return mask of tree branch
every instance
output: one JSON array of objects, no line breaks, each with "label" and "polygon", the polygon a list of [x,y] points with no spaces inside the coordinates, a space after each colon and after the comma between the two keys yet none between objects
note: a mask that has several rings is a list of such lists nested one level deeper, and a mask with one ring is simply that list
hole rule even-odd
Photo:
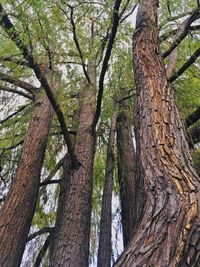
[{"label": "tree branch", "polygon": [[0,58],[0,62],[12,62],[18,65],[29,67],[30,67],[29,63],[28,62],[24,60],[18,59],[12,56],[7,56],[9,57],[2,57]]},{"label": "tree branch", "polygon": [[196,8],[192,14],[187,20],[187,24],[185,26],[185,30],[178,36],[177,37],[171,45],[169,49],[162,54],[162,57],[165,58],[170,55],[170,54],[182,41],[187,35],[189,31],[190,25],[195,21],[200,18],[200,8],[198,8],[200,7]]},{"label": "tree branch", "polygon": [[16,111],[8,116],[4,119],[2,120],[0,120],[0,124],[2,124],[8,120],[16,115],[25,109],[30,105],[30,103],[21,107]]},{"label": "tree branch", "polygon": [[33,239],[40,235],[47,233],[51,233],[53,231],[54,227],[45,227],[37,231],[32,234],[29,235],[27,239],[27,243],[28,242]]},{"label": "tree branch", "polygon": [[198,48],[194,53],[188,60],[187,63],[186,61],[184,65],[183,63],[183,66],[173,75],[169,78],[169,81],[172,82],[174,81],[182,75],[194,62],[195,64],[196,59],[200,56],[200,48]]},{"label": "tree branch", "polygon": [[190,15],[194,12],[190,11],[185,11],[187,12],[184,12],[175,16],[171,17],[168,18],[161,23],[161,25],[159,25],[159,29],[162,29],[163,25],[164,27],[166,23],[173,21],[175,21],[184,17],[188,15]]},{"label": "tree branch", "polygon": [[29,99],[34,101],[34,97],[23,92],[19,90],[11,88],[5,87],[0,85],[0,90],[9,92],[14,93]]},{"label": "tree branch", "polygon": [[[74,7],[68,4],[67,5],[70,9],[70,22],[72,26],[73,39],[75,43],[77,49],[80,57],[81,63],[83,70],[85,76],[89,84],[91,84],[90,78],[88,74],[86,69],[86,65],[83,58],[83,55],[79,42],[76,32],[76,28],[73,15],[74,13]],[[66,12],[63,8],[59,6],[59,7],[66,16],[67,16]]]},{"label": "tree branch", "polygon": [[193,128],[189,131],[189,135],[191,136],[193,143],[194,144],[196,144],[200,142],[200,126],[199,125]]},{"label": "tree branch", "polygon": [[33,267],[40,267],[41,262],[50,244],[51,236],[52,235],[48,235],[48,236],[43,245],[37,257]]},{"label": "tree branch", "polygon": [[94,117],[94,119],[92,125],[92,129],[94,130],[98,122],[100,116],[101,110],[102,99],[103,95],[104,87],[104,80],[105,76],[108,66],[108,64],[113,46],[115,39],[119,22],[119,14],[118,14],[121,2],[121,0],[115,0],[113,11],[113,21],[111,33],[108,43],[105,55],[103,62],[99,80],[99,87],[97,99],[96,111]]},{"label": "tree branch", "polygon": [[11,76],[0,72],[0,80],[5,81],[16,86],[20,87],[33,95],[35,94],[35,92],[39,89],[26,82],[20,80]]},{"label": "tree branch", "polygon": [[62,179],[56,179],[54,180],[46,180],[40,183],[40,186],[45,186],[51,184],[59,184],[61,180]]},{"label": "tree branch", "polygon": [[186,126],[189,127],[199,120],[200,118],[200,108],[199,106],[196,110],[185,119]]},{"label": "tree branch", "polygon": [[136,8],[138,4],[137,2],[133,7],[131,11],[122,18],[121,17],[120,23],[124,22],[128,17],[132,15]]},{"label": "tree branch", "polygon": [[[160,43],[164,41],[168,38],[176,34],[177,30],[178,29],[173,29],[171,30],[167,32],[166,32],[159,37]],[[195,26],[190,26],[189,28],[189,32],[193,31],[197,31],[200,30],[200,25],[193,25]]]},{"label": "tree branch", "polygon": [[[170,53],[169,57],[169,61],[168,64],[166,68],[166,73],[168,80],[172,75],[173,73],[176,68],[177,63],[178,59],[178,49],[177,47]],[[177,30],[175,38],[176,39],[180,38],[178,37],[180,36],[185,32],[187,27],[188,27],[188,20],[190,20],[190,18],[186,18],[180,25]]]},{"label": "tree branch", "polygon": [[14,26],[8,17],[5,13],[1,4],[0,5],[0,25],[3,27],[10,38],[16,45],[21,51],[24,57],[29,63],[30,67],[33,69],[36,76],[41,83],[41,84],[45,91],[49,100],[52,105],[57,116],[63,133],[64,139],[67,145],[68,150],[73,165],[76,166],[78,163],[78,161],[74,151],[71,139],[68,132],[63,113],[61,110],[59,105],[56,100],[43,71],[40,69],[40,65],[36,62],[35,61],[31,53],[27,47],[24,44],[20,38],[19,33],[15,30]]}]

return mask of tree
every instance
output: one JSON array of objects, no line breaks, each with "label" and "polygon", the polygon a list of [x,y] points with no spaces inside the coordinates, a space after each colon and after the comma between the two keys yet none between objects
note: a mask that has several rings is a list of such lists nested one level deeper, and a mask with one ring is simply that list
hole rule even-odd
[{"label": "tree", "polygon": [[136,173],[135,174],[136,168],[136,160],[135,151],[133,143],[132,129],[131,116],[128,101],[126,98],[127,97],[124,93],[124,99],[120,100],[119,106],[119,110],[117,120],[117,137],[118,159],[118,174],[120,190],[121,214],[122,218],[123,236],[124,248],[127,245],[132,235],[137,216],[136,209],[136,196],[135,192],[136,188],[136,183],[135,179]]},{"label": "tree", "polygon": [[[35,109],[24,140],[21,157],[18,164],[15,175],[13,179],[11,188],[0,213],[0,221],[1,253],[0,262],[1,266],[20,266],[21,260],[34,213],[39,189],[41,167],[42,167],[47,140],[51,125],[53,114],[53,109],[46,95],[41,94],[41,89],[35,92],[36,101]],[[57,85],[59,84],[55,80],[55,76],[49,71],[48,76],[49,83],[56,89],[55,83]]]},{"label": "tree", "polygon": [[[134,15],[130,17],[139,5],[135,0],[59,1],[46,0],[14,1],[7,0],[0,3],[0,103],[1,107],[0,134],[0,191],[3,195],[0,200],[3,204],[1,210],[1,214],[14,213],[16,217],[10,216],[10,225],[17,219],[16,227],[24,232],[8,239],[6,233],[2,234],[4,242],[0,244],[4,249],[12,246],[17,249],[15,253],[10,252],[9,261],[17,260],[14,255],[18,254],[17,262],[8,264],[34,266],[88,266],[92,261],[95,266],[97,261],[99,233],[100,231],[100,247],[108,253],[107,261],[102,265],[109,265],[117,259],[122,238],[120,236],[122,227],[125,250],[116,265],[146,265],[150,264],[167,266],[169,262],[174,266],[173,259],[180,266],[185,266],[185,258],[192,267],[198,260],[198,212],[194,211],[197,205],[199,180],[193,168],[187,144],[188,141],[199,174],[200,159],[197,147],[199,140],[199,55],[199,7],[195,1],[175,0],[157,0],[140,1],[137,25],[134,37],[134,60],[135,76],[132,69],[131,39],[134,26]],[[114,113],[118,114],[117,127],[117,146],[112,147],[114,151],[118,151],[118,173],[115,163],[112,167],[113,177],[112,191],[109,185],[109,204],[105,206],[104,182],[106,173],[106,153],[109,136],[111,118]],[[39,116],[45,111],[37,105],[38,98],[46,103],[56,115],[53,119],[45,113],[45,120],[39,124],[30,119],[41,109]],[[15,179],[18,162],[28,154],[28,160],[33,163],[35,172],[27,171],[23,168],[19,179]],[[31,154],[40,142],[36,135],[43,122],[45,131],[40,131],[43,144],[44,161],[42,154],[38,153],[39,164],[35,164],[35,156]],[[14,188],[19,192],[22,180],[27,181],[16,208],[8,209],[6,205],[8,201],[15,203]],[[20,207],[25,206],[24,196],[29,189],[29,208],[26,212]],[[105,229],[99,223],[108,217],[108,222]],[[59,85],[51,81],[54,75],[59,77]],[[160,3],[158,23],[156,5]],[[27,244],[23,259],[21,260],[26,240]],[[175,247],[175,240],[179,240],[178,250]],[[30,178],[37,174],[37,181]],[[0,221],[7,222],[3,215]],[[111,240],[110,227],[112,227],[112,245]],[[132,116],[135,105],[137,112]],[[101,202],[104,203],[101,216]],[[13,232],[16,228],[8,225]],[[181,118],[187,128],[185,131]],[[136,141],[136,153],[133,146]],[[111,195],[113,196],[111,213]]]},{"label": "tree", "polygon": [[115,143],[116,121],[116,116],[115,113],[112,117],[107,148],[107,154],[105,174],[105,180],[103,193],[102,200],[101,219],[100,226],[99,242],[98,253],[97,266],[100,267],[107,266],[109,267],[111,263],[112,247],[112,198],[113,184],[114,162],[114,147]]},{"label": "tree", "polygon": [[143,189],[145,197],[144,202],[144,206],[141,206],[141,216],[136,230],[127,248],[114,266],[196,266],[199,256],[199,250],[197,245],[199,238],[199,223],[200,219],[199,208],[199,178],[194,170],[185,135],[184,127],[179,115],[175,101],[174,94],[167,78],[164,64],[160,54],[158,39],[157,12],[159,1],[152,0],[146,1],[141,0],[140,3],[137,17],[136,28],[133,40],[133,54],[137,93],[136,112],[136,136],[138,155],[137,170],[137,174],[143,182]]}]

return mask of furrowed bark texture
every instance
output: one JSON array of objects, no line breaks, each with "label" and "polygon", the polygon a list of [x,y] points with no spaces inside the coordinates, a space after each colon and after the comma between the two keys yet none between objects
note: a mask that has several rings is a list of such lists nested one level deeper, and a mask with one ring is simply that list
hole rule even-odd
[{"label": "furrowed bark texture", "polygon": [[78,125],[75,146],[75,153],[80,164],[75,168],[69,164],[69,166],[64,172],[65,177],[66,189],[61,189],[59,204],[55,229],[53,236],[50,252],[50,266],[81,267],[88,266],[89,245],[90,227],[92,196],[92,187],[93,165],[95,149],[95,135],[91,128],[92,122],[94,117],[95,101],[96,72],[94,66],[88,66],[88,72],[92,85],[85,85],[79,117],[79,127]]},{"label": "furrowed bark texture", "polygon": [[38,93],[36,101],[36,104],[32,119],[29,125],[23,145],[22,152],[9,194],[0,212],[0,267],[16,267],[20,265],[28,234],[35,208],[39,189],[40,175],[43,160],[53,114],[53,109],[46,95]]},{"label": "furrowed bark texture", "polygon": [[166,76],[166,72],[159,51],[157,35],[157,9],[159,1],[155,0],[141,0],[137,17],[136,30],[133,39],[133,48],[137,93],[136,113],[137,147],[140,165],[140,174],[143,179],[145,198],[145,203],[138,226],[127,248],[115,265],[115,266],[163,266],[177,266],[181,267],[190,266],[197,266],[197,261],[199,257],[200,244],[199,217],[199,201],[200,197],[199,190],[199,178],[194,170],[185,136],[184,129],[175,102],[174,95]]},{"label": "furrowed bark texture", "polygon": [[99,245],[98,252],[97,266],[100,267],[110,267],[111,263],[112,245],[111,239],[112,239],[111,231],[112,225],[112,199],[113,183],[114,161],[114,147],[115,143],[116,121],[116,115],[113,115],[111,125],[108,143],[107,152],[107,157],[105,173],[105,181],[103,194],[102,201],[101,217],[100,226]]},{"label": "furrowed bark texture", "polygon": [[123,238],[124,248],[130,240],[132,234],[136,219],[135,192],[135,167],[136,159],[134,147],[133,142],[133,137],[131,128],[131,124],[129,107],[125,99],[121,104],[120,102],[119,110],[117,118],[117,137],[118,159],[118,172],[120,192],[121,212],[122,220]]}]

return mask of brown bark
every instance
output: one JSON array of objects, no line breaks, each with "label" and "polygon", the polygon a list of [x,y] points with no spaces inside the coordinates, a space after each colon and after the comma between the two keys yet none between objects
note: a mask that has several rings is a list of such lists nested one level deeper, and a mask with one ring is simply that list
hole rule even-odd
[{"label": "brown bark", "polygon": [[117,137],[118,159],[118,173],[120,192],[121,212],[122,222],[123,238],[124,248],[129,241],[131,237],[136,220],[135,189],[135,167],[136,159],[134,147],[133,142],[133,138],[131,126],[130,114],[129,107],[126,99],[120,103],[118,115],[117,120]]},{"label": "brown bark", "polygon": [[114,148],[115,142],[116,120],[116,115],[113,115],[111,123],[111,126],[109,136],[107,151],[107,156],[105,174],[105,181],[102,199],[101,219],[100,223],[99,246],[98,251],[97,266],[100,267],[108,267],[111,265],[112,243],[111,241],[112,237],[111,233],[112,223],[112,199],[113,183],[114,161]]},{"label": "brown bark", "polygon": [[144,184],[145,202],[139,223],[129,245],[115,265],[116,266],[177,266],[181,267],[188,266],[197,266],[200,250],[199,244],[200,238],[199,223],[200,219],[198,202],[200,198],[199,189],[199,178],[194,170],[185,135],[184,127],[182,123],[176,106],[173,92],[167,79],[164,65],[160,55],[158,46],[157,15],[158,0],[141,0],[138,11],[136,29],[133,40],[134,63],[136,80],[137,92],[136,115],[137,121],[136,125],[137,133],[137,145],[140,174]]},{"label": "brown bark", "polygon": [[88,266],[89,244],[92,197],[92,186],[93,166],[95,147],[95,135],[91,128],[94,115],[96,87],[96,72],[94,67],[90,65],[88,68],[88,74],[92,83],[91,85],[86,84],[83,94],[82,102],[79,117],[79,122],[74,149],[77,157],[80,164],[76,168],[68,161],[68,166],[65,170],[63,184],[61,184],[61,188],[57,218],[50,251],[50,266],[81,267]]},{"label": "brown bark", "polygon": [[16,267],[20,265],[21,260],[26,243],[28,234],[35,208],[39,189],[40,175],[45,150],[53,114],[53,109],[46,95],[43,93],[38,92],[35,108],[32,118],[27,131],[23,145],[22,152],[13,181],[9,194],[0,212],[0,267]]}]

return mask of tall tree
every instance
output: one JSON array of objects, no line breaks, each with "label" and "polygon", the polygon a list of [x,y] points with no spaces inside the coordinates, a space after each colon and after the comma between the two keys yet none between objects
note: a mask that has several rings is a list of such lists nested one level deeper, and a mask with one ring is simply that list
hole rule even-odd
[{"label": "tall tree", "polygon": [[97,266],[99,267],[103,267],[105,266],[109,267],[111,265],[112,243],[112,198],[113,184],[114,162],[114,147],[115,143],[116,121],[116,116],[115,113],[112,117],[108,142],[107,149],[107,155],[105,173],[105,180],[103,193],[102,200],[101,219],[100,224],[99,245],[98,250]]},{"label": "tall tree", "polygon": [[137,135],[136,135],[138,159],[137,160],[137,174],[142,180],[145,199],[144,204],[141,208],[141,217],[135,233],[130,243],[114,266],[196,266],[200,253],[198,245],[200,233],[199,228],[200,224],[199,203],[200,196],[199,191],[199,178],[194,169],[185,135],[184,127],[182,122],[175,102],[174,93],[167,79],[164,63],[160,55],[158,40],[157,13],[159,2],[158,0],[141,0],[139,6],[135,33],[133,37],[133,55],[137,92],[136,115],[135,113]]},{"label": "tall tree", "polygon": [[52,243],[50,257],[50,266],[87,266],[88,262],[89,248],[90,224],[92,197],[92,184],[93,166],[95,147],[95,133],[92,131],[91,126],[94,118],[96,86],[96,69],[94,65],[90,64],[87,71],[91,84],[86,81],[82,96],[82,100],[79,117],[79,124],[77,130],[76,139],[74,148],[79,162],[79,166],[68,165],[65,171],[68,175],[63,176],[68,180],[69,187],[68,190],[61,190],[59,207],[57,217]]},{"label": "tall tree", "polygon": [[[120,191],[121,213],[122,220],[123,238],[124,247],[126,246],[130,239],[133,231],[134,225],[136,221],[136,203],[135,186],[136,180],[135,182],[136,160],[135,151],[133,143],[132,124],[131,116],[132,112],[130,110],[127,99],[125,99],[120,101],[119,105],[119,109],[117,119],[117,131],[118,165],[118,175]],[[125,98],[128,95],[123,94]]]},{"label": "tall tree", "polygon": [[[0,212],[0,236],[1,240],[0,247],[0,264],[2,267],[11,266],[20,266],[21,261],[29,230],[34,213],[39,190],[40,176],[47,141],[53,115],[53,109],[46,95],[42,94],[41,89],[36,93],[36,98],[35,109],[25,137],[22,149],[21,157],[18,164],[15,175],[12,182],[12,186]],[[55,90],[58,84],[55,79],[51,71],[47,74],[50,85],[54,85]]]}]

